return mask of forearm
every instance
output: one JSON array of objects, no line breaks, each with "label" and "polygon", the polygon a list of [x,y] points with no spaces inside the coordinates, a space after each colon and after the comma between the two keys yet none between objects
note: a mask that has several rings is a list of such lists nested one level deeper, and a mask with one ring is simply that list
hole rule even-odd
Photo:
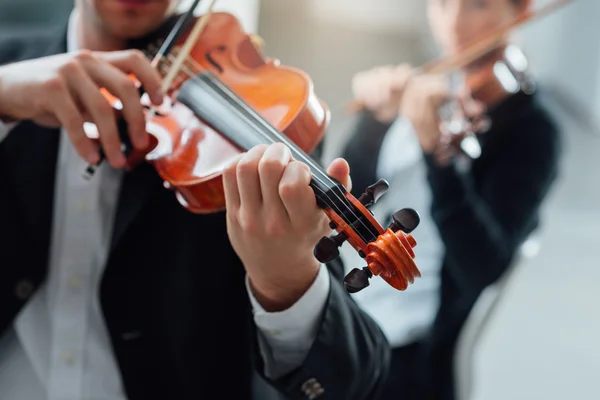
[{"label": "forearm", "polygon": [[326,304],[330,289],[330,279],[326,266],[321,266],[318,275],[312,285],[300,299],[288,309],[278,312],[269,312],[265,310],[255,295],[247,278],[246,285],[249,294],[254,315],[254,321],[258,330],[258,342],[261,356],[264,361],[264,374],[271,379],[279,378],[300,366],[308,353],[317,335]]},{"label": "forearm", "polygon": [[291,399],[306,399],[310,392],[323,392],[318,399],[372,399],[381,386],[388,371],[389,357],[389,346],[383,334],[374,321],[362,312],[341,286],[333,274],[330,278],[330,286],[312,343],[299,366],[276,378],[273,378],[264,373],[268,370],[262,351],[259,332],[257,338],[257,371],[275,387]]}]

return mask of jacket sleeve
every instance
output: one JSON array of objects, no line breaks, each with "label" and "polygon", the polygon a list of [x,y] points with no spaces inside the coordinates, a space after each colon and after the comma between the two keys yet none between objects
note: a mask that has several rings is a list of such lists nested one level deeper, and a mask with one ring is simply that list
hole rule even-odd
[{"label": "jacket sleeve", "polygon": [[425,156],[428,167],[428,178],[433,195],[432,206],[432,215],[445,245],[449,272],[460,286],[474,288],[487,286],[499,278],[510,264],[518,247],[535,226],[539,209],[557,175],[559,152],[558,132],[549,119],[529,116],[517,121],[511,128],[504,131],[508,136],[497,142],[495,165],[489,168],[486,176],[481,177],[484,183],[481,191],[476,193],[470,180],[457,172],[454,166],[442,167],[437,165],[431,156]]},{"label": "jacket sleeve", "polygon": [[267,378],[264,373],[264,364],[258,350],[258,345],[255,339],[255,365],[257,373],[266,381],[291,400],[311,399],[330,400],[348,399],[359,400],[371,400],[376,398],[387,377],[390,360],[390,347],[384,335],[376,323],[361,310],[342,286],[343,267],[339,259],[327,265],[331,283],[326,305],[315,341],[301,366],[284,376],[274,380]]}]

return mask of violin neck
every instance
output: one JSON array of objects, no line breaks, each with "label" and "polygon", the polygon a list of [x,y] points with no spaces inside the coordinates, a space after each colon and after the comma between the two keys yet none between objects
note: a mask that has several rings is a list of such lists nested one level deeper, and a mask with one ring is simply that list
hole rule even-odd
[{"label": "violin neck", "polygon": [[315,192],[317,202],[321,208],[331,207],[331,198],[345,196],[346,191],[344,187],[327,175],[320,165],[281,132],[274,127],[217,78],[209,72],[205,72],[185,81],[182,85],[176,99],[189,108],[197,117],[217,131],[243,151],[247,151],[258,145],[281,142],[287,145],[291,152],[294,159],[305,163],[311,169],[312,179],[310,185]]}]

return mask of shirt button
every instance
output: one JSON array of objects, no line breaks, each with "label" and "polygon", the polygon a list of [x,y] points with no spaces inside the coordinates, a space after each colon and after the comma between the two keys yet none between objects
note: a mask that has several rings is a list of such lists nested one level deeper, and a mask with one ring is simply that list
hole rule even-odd
[{"label": "shirt button", "polygon": [[72,287],[77,288],[81,287],[82,283],[82,279],[78,276],[76,275],[72,275],[69,279],[69,285]]},{"label": "shirt button", "polygon": [[305,395],[311,400],[315,399],[321,396],[325,392],[322,386],[315,378],[311,378],[302,384],[301,389]]},{"label": "shirt button", "polygon": [[26,280],[20,280],[15,287],[15,293],[16,297],[22,300],[25,300],[29,298],[33,292],[34,288],[33,284],[30,281]]},{"label": "shirt button", "polygon": [[77,202],[77,206],[79,210],[80,211],[84,212],[89,210],[88,204],[86,201],[80,200],[78,201]]},{"label": "shirt button", "polygon": [[65,364],[70,365],[74,364],[75,360],[75,356],[73,352],[69,350],[64,350],[61,357]]}]

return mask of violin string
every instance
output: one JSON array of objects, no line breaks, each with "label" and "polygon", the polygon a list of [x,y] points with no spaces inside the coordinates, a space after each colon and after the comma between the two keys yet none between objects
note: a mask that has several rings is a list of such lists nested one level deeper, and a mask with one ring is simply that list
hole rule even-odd
[{"label": "violin string", "polygon": [[[195,80],[198,80],[196,74],[199,74],[192,68],[190,69],[182,67],[182,72],[188,77]],[[281,141],[287,145],[296,147],[296,145],[290,141],[285,135],[281,135],[280,133],[276,131],[276,134]],[[202,70],[202,67],[193,59],[187,60],[199,69],[197,70]],[[313,162],[310,158],[306,158],[305,162],[309,163],[316,169],[320,169]],[[335,185],[337,183],[330,179],[329,185]],[[171,58],[174,56],[168,56]],[[260,115],[259,118],[263,118]],[[320,183],[326,183],[325,181]],[[328,175],[324,174],[326,177]]]},{"label": "violin string", "polygon": [[[267,131],[258,130],[267,140],[271,140],[274,143],[278,141],[287,145],[292,151],[298,153],[302,162],[308,164],[322,176],[312,175],[315,179],[327,187],[326,180],[333,184],[332,191],[335,196],[345,207],[348,212],[372,235],[374,240],[378,237],[379,233],[374,226],[370,228],[356,215],[350,204],[346,204],[347,199],[337,193],[337,182],[333,181],[328,175],[321,170],[320,166],[316,165],[311,158],[300,149],[287,137],[272,126],[254,110],[242,102],[236,104],[246,111],[249,115],[249,120],[262,125]],[[225,94],[229,93],[229,98],[236,102],[237,98],[233,92],[217,78],[209,74],[207,76],[213,85],[217,86]],[[357,232],[366,243],[371,241],[364,238],[360,232]],[[194,75],[191,79],[196,80],[201,80]],[[325,192],[326,197],[331,201],[331,197]],[[269,131],[271,131],[272,138],[269,135]]]},{"label": "violin string", "polygon": [[[317,186],[316,189],[324,195],[330,201],[333,208],[341,215],[342,211],[326,192]],[[196,73],[186,65],[182,65],[181,70],[187,77],[194,78]],[[360,219],[356,216],[351,208],[344,204],[344,205],[352,214],[356,219],[360,221]],[[361,238],[365,243],[370,242],[359,232],[357,232]],[[314,176],[316,180],[325,185],[326,185],[318,176]],[[339,197],[336,192],[336,197],[344,203],[346,202]],[[190,59],[189,62],[198,65],[193,59]],[[172,61],[173,55],[169,55],[170,59],[167,61]],[[363,224],[363,225],[368,231],[370,229]],[[163,64],[163,68],[167,68],[167,65]],[[271,138],[267,138],[274,142],[276,142]]]},{"label": "violin string", "polygon": [[[197,69],[201,70],[201,67],[193,59],[189,57],[189,52],[191,45],[187,40],[183,48],[183,52],[187,53],[182,58],[178,50],[176,56],[172,55],[173,51],[166,53],[168,60],[177,65],[177,71],[172,71],[173,67],[167,71],[168,83],[169,87],[178,76],[180,72],[187,74],[189,78],[201,82],[193,68],[189,68],[186,64],[191,61]],[[309,157],[300,152],[296,145],[292,142],[284,135],[281,134],[274,128],[275,137],[292,149],[296,150],[302,157],[303,161],[311,165],[313,169],[322,173],[331,184],[333,183],[332,191],[335,196],[364,228],[373,235],[374,234],[354,212],[351,206],[346,203],[347,199],[340,197],[336,192],[337,184],[332,180],[315,165]],[[212,13],[211,12],[216,0],[212,0],[206,15],[198,21],[194,29],[198,29],[198,33],[201,32],[206,25]],[[331,198],[328,193],[316,187],[330,202],[337,210],[339,216],[343,218],[343,212]],[[261,123],[268,128],[269,126],[260,116],[255,113],[255,121]],[[157,60],[165,56],[159,51],[152,62],[155,67],[158,63]],[[267,134],[259,129],[256,129],[267,139],[275,143],[276,141]],[[315,179],[325,186],[328,185],[318,176],[311,174]],[[362,236],[362,232],[355,231],[365,243],[370,243]],[[222,84],[216,79],[210,79],[217,84]],[[200,1],[195,1],[193,5],[197,5]],[[165,93],[168,88],[166,87],[162,89]],[[169,51],[173,47],[170,44]],[[230,97],[235,100],[235,97]],[[379,235],[374,235],[375,238]]]},{"label": "violin string", "polygon": [[[341,202],[349,213],[369,232],[376,238],[378,235],[378,231],[376,235],[376,229],[370,229],[358,215],[354,211],[350,205],[345,202],[348,200],[342,197],[333,189],[332,191],[334,196]],[[197,76],[195,71],[189,69],[186,65],[181,65],[181,71],[191,79],[196,80],[201,82]],[[295,144],[289,141],[289,139],[275,130],[279,140],[283,143],[290,147],[294,147],[297,152],[298,150]],[[328,193],[323,191],[319,188],[317,189],[329,200],[341,217],[343,212],[336,204]],[[319,167],[313,163],[310,157],[303,157],[303,161],[311,165],[316,170],[320,171]],[[313,177],[319,182],[325,186],[327,186],[326,182],[318,176],[313,174]],[[360,232],[356,231],[356,232],[366,244],[370,242]],[[269,137],[263,132],[260,133],[267,139],[270,140],[274,143],[277,141]],[[329,185],[334,184],[334,188],[336,184],[333,180],[327,179],[330,180]],[[169,61],[175,56],[170,54],[167,59]],[[188,60],[191,62],[195,63],[195,60]],[[262,122],[260,117],[257,120]],[[328,175],[322,174],[326,177]]]},{"label": "violin string", "polygon": [[[374,233],[375,231],[366,226],[362,219],[357,216],[352,208],[346,203],[346,199],[339,196],[334,188],[333,193],[337,199],[341,201],[344,206],[355,219],[360,222],[363,227],[375,237],[379,235]],[[199,67],[195,60],[188,58],[185,64],[181,65],[180,70],[183,74],[192,79],[198,80],[196,73],[193,68],[189,68],[187,64],[188,62],[194,64]],[[343,211],[338,207],[329,194],[317,187],[317,188],[330,202],[332,206],[338,213],[341,217],[343,215]],[[325,186],[328,186],[326,182],[318,176],[313,174],[313,177],[319,182]],[[293,144],[287,143],[289,139],[286,137],[279,137],[280,140],[287,145],[297,147]],[[320,170],[309,158],[304,161],[310,163],[316,170]],[[357,233],[365,243],[371,242],[365,238],[359,231]],[[176,56],[172,54],[167,57],[167,61],[171,61]],[[265,135],[261,131],[261,134],[274,143],[277,141]],[[334,184],[335,186],[335,181],[330,181],[329,185]],[[168,67],[167,63],[163,63],[164,68]],[[173,50],[174,54],[177,50]],[[325,173],[324,177],[328,177]]]},{"label": "violin string", "polygon": [[[201,66],[197,64],[194,60],[189,57],[189,52],[182,57],[179,53],[179,49],[173,48],[166,58],[167,61],[173,62],[173,57],[178,63],[178,72],[182,72],[191,79],[201,82],[193,68],[188,68],[187,63],[192,62],[197,69],[202,70]],[[355,219],[375,238],[379,235],[374,226],[372,230],[367,226],[362,219],[357,216],[351,206],[345,202],[348,200],[340,196],[336,191],[337,184],[327,176],[328,175],[323,173],[324,177],[334,185],[332,191],[335,197],[339,200]],[[298,153],[298,149],[295,144],[290,142],[288,138],[281,134],[275,129],[274,131],[279,140],[289,147],[295,149]],[[327,192],[323,192],[319,187],[319,189],[323,194],[337,210],[338,214],[343,218],[343,213],[332,199]],[[315,165],[309,157],[305,157],[300,151],[299,153],[302,157],[304,162],[311,165],[314,169],[322,173],[319,167]],[[314,174],[311,175],[318,181],[325,186],[328,186],[324,180]],[[170,76],[172,84],[177,75],[171,71],[167,71],[167,75]],[[365,239],[361,233],[355,230],[355,231],[365,243],[371,242]],[[265,138],[277,142],[261,131],[258,129]],[[261,122],[268,127],[259,115],[256,121]],[[215,0],[213,0],[211,6],[214,5]],[[167,67],[163,62],[161,66]],[[219,83],[217,79],[213,79]],[[206,20],[209,18],[202,18]]]}]

